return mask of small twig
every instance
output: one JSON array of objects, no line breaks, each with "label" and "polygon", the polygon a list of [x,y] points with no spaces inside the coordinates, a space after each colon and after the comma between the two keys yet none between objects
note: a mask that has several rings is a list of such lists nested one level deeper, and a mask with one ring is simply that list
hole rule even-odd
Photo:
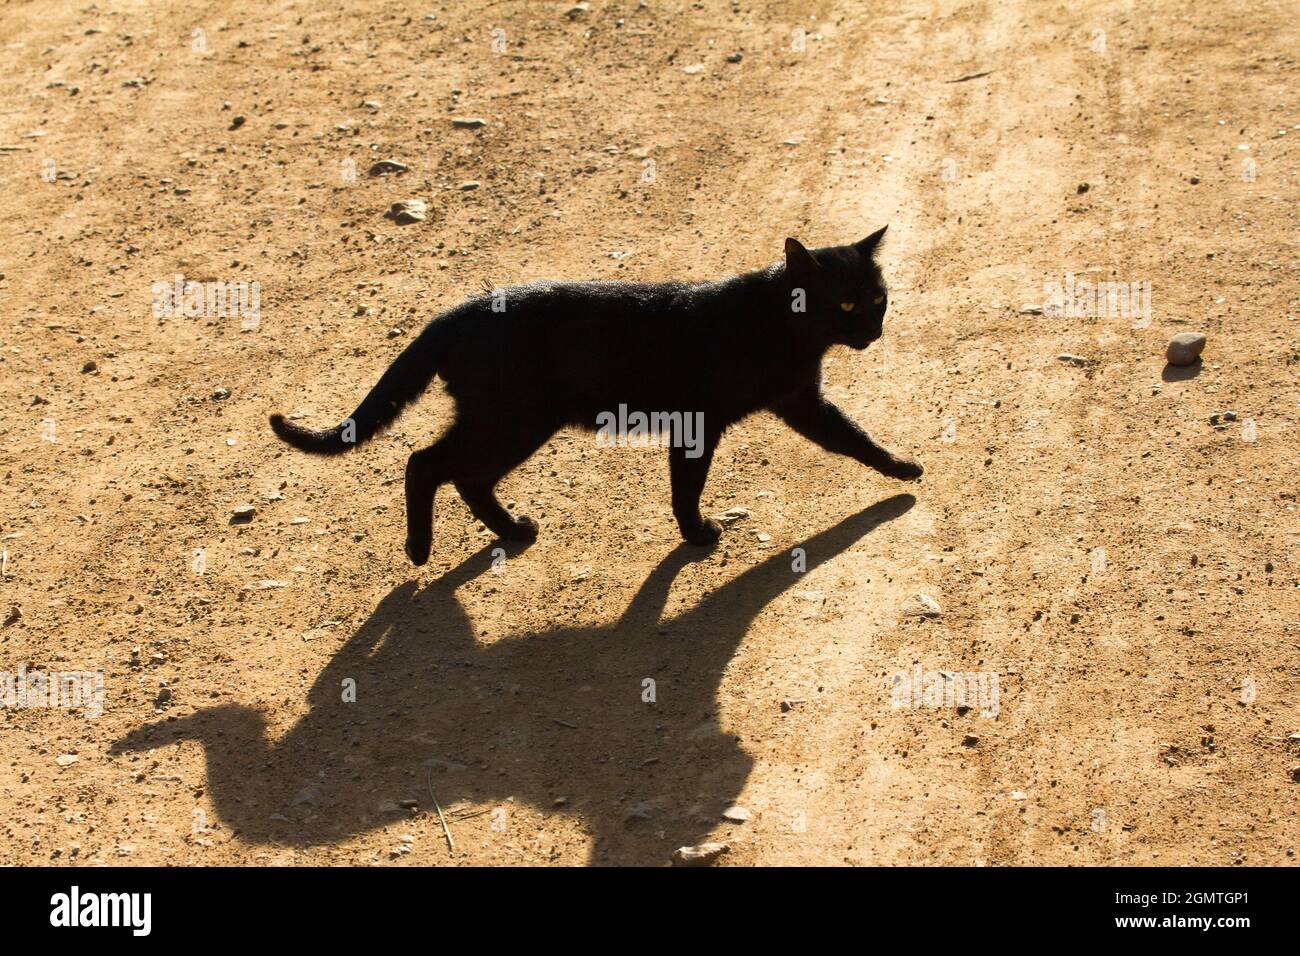
[{"label": "small twig", "polygon": [[988,70],[964,75],[957,78],[945,81],[947,83],[959,83],[987,76],[994,72],[993,70]]},{"label": "small twig", "polygon": [[556,718],[552,718],[553,722],[564,727],[572,729],[576,729],[578,725]]},{"label": "small twig", "polygon": [[491,812],[490,808],[478,811],[453,814],[453,817],[459,821],[468,819]]},{"label": "small twig", "polygon": [[432,785],[432,767],[428,768],[428,785],[433,802],[445,835],[449,848],[449,852],[454,853],[455,848],[453,839],[439,803],[434,792]]}]

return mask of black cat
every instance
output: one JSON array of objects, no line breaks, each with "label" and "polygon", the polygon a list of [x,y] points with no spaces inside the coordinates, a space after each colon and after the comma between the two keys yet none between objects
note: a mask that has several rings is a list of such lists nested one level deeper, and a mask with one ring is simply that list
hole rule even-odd
[{"label": "black cat", "polygon": [[497,500],[493,487],[564,426],[595,429],[599,418],[622,406],[649,414],[663,410],[703,419],[697,448],[687,449],[676,427],[668,437],[673,512],[686,541],[704,546],[719,539],[720,524],[700,514],[699,501],[717,442],[727,427],[762,408],[772,411],[805,437],[900,480],[919,479],[923,470],[919,463],[885,449],[820,393],[821,357],[835,343],[861,350],[881,336],[888,295],[874,258],[884,227],[856,244],[808,250],[794,238],[786,239],[784,264],[708,283],[539,282],[474,297],[434,318],[390,366],[350,418],[331,430],[311,430],[271,415],[274,433],[297,448],[319,454],[339,454],[372,437],[440,375],[457,404],[456,419],[440,441],[411,455],[406,467],[407,554],[417,566],[428,561],[435,491],[450,480],[475,516],[502,539],[533,540],[537,524],[527,516],[512,516]]}]

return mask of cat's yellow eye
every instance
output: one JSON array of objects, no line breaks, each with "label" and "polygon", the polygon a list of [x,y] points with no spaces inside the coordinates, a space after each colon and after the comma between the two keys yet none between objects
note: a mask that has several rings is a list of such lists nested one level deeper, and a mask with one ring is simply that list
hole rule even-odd
[{"label": "cat's yellow eye", "polygon": [[855,308],[855,303],[851,302],[841,302],[840,305],[841,310],[845,312],[850,312]]},{"label": "cat's yellow eye", "polygon": [[873,304],[880,305],[884,300],[884,295],[878,296],[873,299]]}]

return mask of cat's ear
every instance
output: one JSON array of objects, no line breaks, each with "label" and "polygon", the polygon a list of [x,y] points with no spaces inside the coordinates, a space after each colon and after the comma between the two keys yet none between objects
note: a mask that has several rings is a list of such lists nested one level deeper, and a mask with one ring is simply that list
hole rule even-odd
[{"label": "cat's ear", "polygon": [[865,256],[871,256],[880,242],[883,238],[888,227],[886,225],[859,242],[855,244],[855,249],[861,254]]},{"label": "cat's ear", "polygon": [[791,273],[804,274],[819,270],[821,265],[809,250],[807,249],[795,238],[786,238],[785,243],[785,252],[787,267]]}]

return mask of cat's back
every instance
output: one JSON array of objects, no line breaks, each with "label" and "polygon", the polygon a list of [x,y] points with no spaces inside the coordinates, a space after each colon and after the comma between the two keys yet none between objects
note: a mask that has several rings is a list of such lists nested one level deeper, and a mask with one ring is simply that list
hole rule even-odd
[{"label": "cat's back", "polygon": [[710,282],[543,281],[481,293],[445,314],[440,320],[451,326],[439,373],[453,395],[505,386],[557,396],[563,392],[577,392],[594,401],[624,394],[639,395],[644,402],[658,400],[659,392],[681,398],[691,381],[702,376],[701,356],[711,363],[722,350],[720,344],[740,340],[753,293],[740,278]]},{"label": "cat's back", "polygon": [[687,283],[670,281],[658,282],[627,282],[611,280],[571,281],[546,280],[508,288],[497,293],[498,299],[504,299],[507,311],[513,301],[518,312],[525,314],[538,312],[559,318],[567,313],[552,310],[571,310],[575,316],[587,315],[608,317],[625,316],[630,318],[643,317],[668,311],[684,297],[689,297],[693,286]]},{"label": "cat's back", "polygon": [[495,290],[472,297],[444,315],[443,320],[455,327],[456,338],[470,348],[477,342],[504,348],[507,340],[525,347],[542,342],[577,342],[594,337],[611,344],[632,337],[670,337],[690,333],[697,301],[706,284],[675,282],[629,282],[596,280],[588,281],[541,281]]}]

